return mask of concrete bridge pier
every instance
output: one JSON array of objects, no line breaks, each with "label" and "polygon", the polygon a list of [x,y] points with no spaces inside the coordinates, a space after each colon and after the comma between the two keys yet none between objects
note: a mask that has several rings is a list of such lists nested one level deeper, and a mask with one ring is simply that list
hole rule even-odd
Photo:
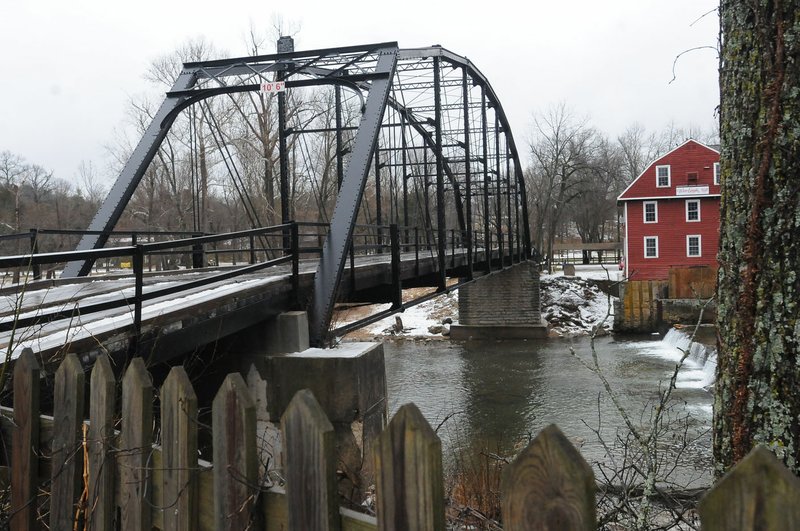
[{"label": "concrete bridge pier", "polygon": [[359,500],[367,487],[373,483],[373,459],[371,451],[374,441],[387,424],[386,382],[383,345],[379,343],[346,343],[330,349],[309,348],[307,316],[305,312],[288,312],[280,315],[268,325],[260,354],[248,356],[248,383],[257,396],[258,417],[266,446],[272,448],[271,456],[278,461],[275,466],[281,469],[280,454],[281,440],[278,430],[280,419],[296,392],[302,389],[310,389],[331,421],[336,433],[338,457],[337,469],[343,472],[339,480],[339,492],[348,499]]},{"label": "concrete bridge pier", "polygon": [[527,261],[503,270],[495,272],[459,288],[459,324],[451,326],[451,338],[459,340],[474,339],[529,339],[546,338],[548,334],[547,324],[542,320],[541,313],[539,271],[535,262]]}]

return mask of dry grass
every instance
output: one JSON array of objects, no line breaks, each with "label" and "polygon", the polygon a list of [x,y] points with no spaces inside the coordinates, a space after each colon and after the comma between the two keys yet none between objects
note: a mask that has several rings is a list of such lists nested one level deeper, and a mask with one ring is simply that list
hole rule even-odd
[{"label": "dry grass", "polygon": [[502,455],[499,443],[486,442],[473,444],[456,452],[451,469],[446,480],[446,492],[448,499],[448,520],[457,529],[500,530],[501,513],[500,506],[500,485],[503,468],[513,459]]}]

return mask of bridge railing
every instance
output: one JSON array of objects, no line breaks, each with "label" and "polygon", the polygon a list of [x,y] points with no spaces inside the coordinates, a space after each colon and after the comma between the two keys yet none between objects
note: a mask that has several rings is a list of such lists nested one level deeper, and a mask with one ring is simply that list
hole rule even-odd
[{"label": "bridge railing", "polygon": [[[188,231],[132,230],[117,230],[109,232],[67,229],[32,228],[25,232],[0,235],[0,255],[19,255],[25,251],[34,254],[45,252],[62,252],[61,249],[74,247],[81,236],[88,235],[105,235],[111,243],[117,246],[134,245],[138,243],[168,240],[203,235],[203,233]],[[108,273],[112,267],[119,267],[119,262],[113,264],[109,258],[101,264],[101,260],[96,261],[96,267],[104,267]],[[35,264],[30,272],[36,281],[42,277],[41,265]],[[48,278],[54,276],[56,267],[52,267],[47,270]],[[13,283],[19,282],[20,271],[15,271]],[[58,264],[49,264],[53,266]]]},{"label": "bridge railing", "polygon": [[[36,253],[38,235],[49,233],[76,233],[81,231],[38,230],[30,234],[10,235],[7,240],[30,238],[31,254],[0,257],[0,270],[12,268],[29,272],[27,278],[40,279],[42,266],[82,260],[126,260],[134,277],[134,284],[112,300],[37,311],[31,316],[18,311],[11,317],[0,321],[0,332],[46,324],[54,320],[70,318],[126,307],[132,309],[132,329],[137,338],[142,332],[142,305],[148,301],[208,286],[273,267],[289,264],[294,300],[299,301],[299,263],[302,256],[320,256],[329,226],[325,223],[291,222],[283,225],[218,234],[174,233],[170,235],[191,236],[171,240],[141,243],[141,238],[154,233],[140,232],[117,232],[112,234],[122,238],[130,238],[132,245],[80,251]],[[355,286],[355,255],[390,255],[392,275],[392,310],[403,306],[400,267],[403,253],[413,253],[416,275],[420,274],[422,260],[436,257],[439,247],[436,241],[437,229],[393,225],[374,225],[358,224],[355,228],[350,250],[350,274]],[[212,263],[220,271],[190,281],[155,289],[145,290],[145,263],[152,271],[152,258],[166,255],[184,256],[194,269],[206,267],[208,255],[217,257]],[[478,235],[472,241],[473,264],[482,264],[488,274],[499,264],[501,268],[514,260],[513,255],[502,259],[494,258],[496,249],[488,248]],[[445,268],[457,267],[457,257],[464,255],[469,249],[460,230],[451,229],[447,232]],[[221,260],[226,254],[236,267],[221,267]],[[244,257],[245,265],[236,265],[237,256]]]},{"label": "bridge railing", "polygon": [[[49,311],[38,311],[32,316],[16,313],[13,318],[0,321],[0,331],[7,331],[19,328],[42,325],[54,320],[95,313],[123,307],[133,308],[133,332],[138,336],[141,331],[142,305],[147,301],[206,286],[283,264],[292,263],[290,274],[293,278],[293,286],[297,286],[299,271],[298,223],[291,223],[277,226],[213,235],[202,235],[174,240],[89,250],[51,253],[40,253],[0,257],[0,269],[21,268],[32,272],[32,278],[37,279],[37,272],[42,265],[59,264],[71,261],[117,258],[127,258],[131,262],[134,279],[133,289],[123,290],[118,298],[97,303],[84,304],[77,308],[61,308]],[[146,257],[171,253],[184,248],[192,257],[193,267],[202,267],[204,263],[205,246],[237,239],[245,239],[251,242],[250,253],[252,263],[242,267],[226,269],[214,274],[186,282],[145,292],[144,265]],[[285,255],[275,258],[267,258],[262,262],[255,261],[255,239],[275,235],[282,237],[288,234],[288,244]]]}]

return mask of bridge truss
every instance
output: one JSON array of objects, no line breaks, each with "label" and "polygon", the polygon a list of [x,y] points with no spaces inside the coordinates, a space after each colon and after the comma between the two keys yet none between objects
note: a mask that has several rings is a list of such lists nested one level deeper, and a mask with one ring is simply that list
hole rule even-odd
[{"label": "bridge truss", "polygon": [[[374,194],[374,219],[378,227],[378,240],[385,222],[400,224],[407,230],[413,224],[424,224],[426,238],[439,259],[437,289],[446,290],[445,264],[448,229],[457,236],[468,256],[467,278],[473,277],[473,258],[483,252],[490,264],[492,251],[502,257],[528,257],[531,253],[525,185],[518,150],[498,97],[484,75],[470,61],[439,46],[400,50],[396,42],[295,52],[290,38],[279,40],[278,54],[186,63],[78,245],[77,250],[97,249],[104,246],[179,114],[214,97],[274,88],[280,82],[286,89],[277,93],[278,139],[281,223],[292,221],[290,179],[297,166],[297,138],[308,135],[333,134],[335,138],[335,164],[338,193],[316,272],[313,295],[308,307],[312,342],[320,345],[325,340],[367,185]],[[335,120],[321,127],[299,115],[287,116],[288,98],[292,91],[330,90]],[[91,270],[92,260],[69,262],[62,276],[84,276]],[[357,122],[345,119],[346,110],[356,107]],[[412,215],[409,208],[421,209],[425,215]],[[283,247],[288,253],[289,235],[285,234]]]}]

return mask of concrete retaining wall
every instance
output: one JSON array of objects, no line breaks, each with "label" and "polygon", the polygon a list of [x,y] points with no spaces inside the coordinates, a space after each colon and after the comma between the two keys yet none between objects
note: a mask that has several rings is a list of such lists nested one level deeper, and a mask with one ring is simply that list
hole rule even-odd
[{"label": "concrete retaining wall", "polygon": [[459,289],[459,324],[470,326],[507,326],[540,324],[541,320],[541,309],[539,287],[539,272],[534,262],[525,262],[506,270],[476,281]]}]

